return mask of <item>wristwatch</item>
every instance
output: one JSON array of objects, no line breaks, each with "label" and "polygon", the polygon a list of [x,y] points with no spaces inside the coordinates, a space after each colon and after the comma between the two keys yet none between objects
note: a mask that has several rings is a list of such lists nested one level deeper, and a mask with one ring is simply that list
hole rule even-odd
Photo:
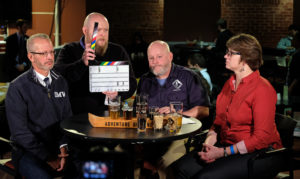
[{"label": "wristwatch", "polygon": [[226,147],[224,147],[224,157],[227,157],[228,155],[226,149]]}]

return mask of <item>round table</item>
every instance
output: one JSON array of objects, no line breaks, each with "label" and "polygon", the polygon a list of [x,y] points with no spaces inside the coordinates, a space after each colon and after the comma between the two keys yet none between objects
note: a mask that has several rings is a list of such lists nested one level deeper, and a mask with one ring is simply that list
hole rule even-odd
[{"label": "round table", "polygon": [[147,128],[145,132],[137,132],[137,129],[133,128],[114,128],[96,127],[92,127],[88,120],[88,114],[82,114],[78,115],[75,115],[69,119],[62,121],[60,125],[64,131],[69,137],[81,139],[95,142],[96,141],[108,143],[140,143],[155,142],[170,141],[182,139],[194,134],[200,129],[202,125],[200,121],[194,118],[188,118],[194,123],[190,124],[183,124],[179,132],[175,133],[171,133],[166,130],[159,131],[155,131]]}]

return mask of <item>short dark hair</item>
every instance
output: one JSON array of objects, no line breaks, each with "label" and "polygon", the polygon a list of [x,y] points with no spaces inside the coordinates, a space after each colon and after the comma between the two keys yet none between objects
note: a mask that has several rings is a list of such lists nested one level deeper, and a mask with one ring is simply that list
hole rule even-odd
[{"label": "short dark hair", "polygon": [[227,21],[224,19],[220,18],[217,22],[217,25],[224,29],[228,28],[227,27]]},{"label": "short dark hair", "polygon": [[290,30],[294,30],[299,31],[299,27],[297,25],[293,24],[291,24],[288,28],[289,32]]},{"label": "short dark hair", "polygon": [[206,68],[206,60],[202,55],[198,53],[193,53],[195,54],[190,55],[188,59],[188,60],[190,63],[190,64],[194,65],[198,64],[198,66],[202,68]]},{"label": "short dark hair", "polygon": [[229,48],[240,53],[241,55],[241,61],[243,61],[248,64],[252,71],[253,70],[254,71],[258,69],[263,64],[262,53],[262,48],[260,44],[257,39],[253,36],[249,34],[247,34],[241,33],[241,34],[234,36],[229,39],[226,44],[227,48]]},{"label": "short dark hair", "polygon": [[16,27],[21,27],[24,25],[22,24],[27,24],[28,22],[26,20],[22,19],[18,19],[16,22]]}]

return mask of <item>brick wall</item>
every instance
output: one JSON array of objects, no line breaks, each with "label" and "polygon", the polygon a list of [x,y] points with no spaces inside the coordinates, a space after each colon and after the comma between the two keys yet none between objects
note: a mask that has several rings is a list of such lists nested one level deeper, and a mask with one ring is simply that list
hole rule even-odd
[{"label": "brick wall", "polygon": [[285,36],[287,33],[288,26],[293,23],[293,0],[221,0],[221,17],[228,21],[228,28],[235,33],[241,33],[239,32],[249,33],[257,37],[261,44],[265,47],[276,47],[277,44],[281,37]]},{"label": "brick wall", "polygon": [[141,32],[145,40],[149,42],[158,39],[162,39],[163,35],[163,18],[164,0],[149,0],[145,1],[137,0],[100,0],[90,0],[86,2],[87,14],[93,12],[99,12],[103,14],[108,18],[110,25],[110,39],[111,41],[120,43],[124,45],[127,45],[131,43],[131,38],[134,32],[139,31]]}]

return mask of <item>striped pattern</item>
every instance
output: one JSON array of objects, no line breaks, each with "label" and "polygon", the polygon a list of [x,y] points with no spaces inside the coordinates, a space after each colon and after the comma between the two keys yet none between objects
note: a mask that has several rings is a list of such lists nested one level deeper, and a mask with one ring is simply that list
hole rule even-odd
[{"label": "striped pattern", "polygon": [[95,50],[96,36],[97,38],[98,28],[98,24],[99,23],[95,22],[93,36],[91,46],[92,49]]},{"label": "striped pattern", "polygon": [[123,61],[104,61],[99,64],[102,66],[112,66],[123,65],[127,64],[127,62]]}]

